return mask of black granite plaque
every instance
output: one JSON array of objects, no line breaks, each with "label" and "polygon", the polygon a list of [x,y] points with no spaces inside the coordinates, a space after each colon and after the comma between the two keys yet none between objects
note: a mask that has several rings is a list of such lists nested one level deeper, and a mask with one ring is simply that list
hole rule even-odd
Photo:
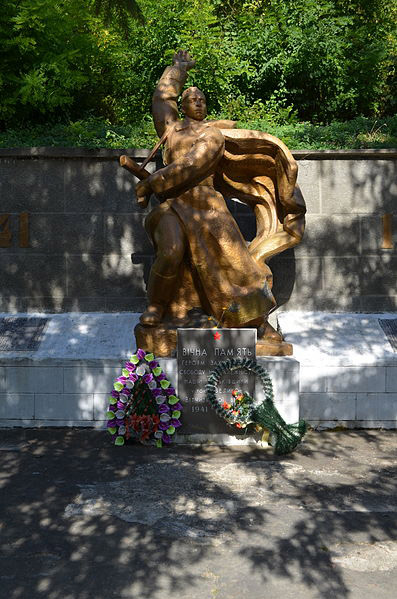
[{"label": "black granite plaque", "polygon": [[397,351],[397,319],[377,319],[384,332],[391,346],[396,353]]},{"label": "black granite plaque", "polygon": [[[178,329],[178,349],[177,356],[178,378],[178,395],[184,405],[182,434],[227,434],[236,433],[235,427],[227,425],[223,419],[218,416],[212,407],[205,400],[205,388],[210,372],[221,362],[233,357],[241,358],[246,357],[255,358],[256,338],[257,329]],[[236,388],[254,395],[256,376],[241,369],[225,374],[219,382],[218,389],[218,397],[225,400],[230,401],[231,391]]]},{"label": "black granite plaque", "polygon": [[0,318],[0,351],[36,351],[39,347],[44,335],[44,330],[49,319],[44,317],[19,317],[12,316]]}]

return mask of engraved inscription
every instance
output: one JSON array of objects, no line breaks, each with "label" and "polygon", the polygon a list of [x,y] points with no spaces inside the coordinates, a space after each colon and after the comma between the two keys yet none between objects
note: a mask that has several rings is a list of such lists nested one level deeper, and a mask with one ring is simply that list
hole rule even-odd
[{"label": "engraved inscription", "polygon": [[26,212],[24,212],[19,215],[19,247],[24,248],[29,247],[29,214]]},{"label": "engraved inscription", "polygon": [[[216,337],[212,329],[178,329],[178,394],[185,406],[184,417],[184,430],[185,434],[200,433],[216,433],[229,434],[231,430],[205,400],[205,387],[209,374],[219,363],[231,358],[255,357],[256,335],[256,329],[219,329]],[[236,387],[248,392],[253,396],[255,383],[255,376],[239,368],[232,372],[228,372],[219,382],[217,393],[220,399],[230,399],[232,389]]]},{"label": "engraved inscription", "polygon": [[0,217],[0,247],[7,248],[11,246],[12,234],[9,227],[10,218],[10,214],[2,214]]},{"label": "engraved inscription", "polygon": [[[12,244],[12,240],[13,236],[10,227],[10,222],[13,217],[9,214],[0,214],[0,248],[10,248]],[[29,212],[24,212],[18,215],[18,244],[20,248],[29,248]]]}]

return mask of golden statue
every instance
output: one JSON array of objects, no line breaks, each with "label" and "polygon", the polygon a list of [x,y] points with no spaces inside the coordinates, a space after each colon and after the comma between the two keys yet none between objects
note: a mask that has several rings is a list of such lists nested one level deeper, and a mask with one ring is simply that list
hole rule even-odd
[{"label": "golden statue", "polygon": [[[178,116],[177,100],[184,86],[188,71],[195,63],[186,51],[180,51],[173,57],[173,65],[166,68],[154,92],[152,109],[156,130],[164,147],[164,167],[143,179],[136,186],[137,202],[144,207],[153,192],[161,202],[146,216],[145,227],[154,245],[156,254],[147,285],[148,305],[135,331],[138,346],[159,355],[171,355],[176,343],[177,326],[214,326],[215,322],[224,327],[256,327],[258,331],[257,355],[287,355],[293,351],[267,321],[268,314],[277,306],[272,293],[272,274],[265,261],[278,253],[297,244],[303,236],[305,205],[296,181],[297,165],[289,150],[279,139],[263,132],[234,129],[234,121],[207,121],[206,97],[197,87],[190,87],[183,92],[181,102],[183,121]],[[249,205],[255,212],[257,223],[257,236],[248,246],[226,204],[225,198],[235,198]],[[192,324],[191,313],[202,313],[201,325]]]}]

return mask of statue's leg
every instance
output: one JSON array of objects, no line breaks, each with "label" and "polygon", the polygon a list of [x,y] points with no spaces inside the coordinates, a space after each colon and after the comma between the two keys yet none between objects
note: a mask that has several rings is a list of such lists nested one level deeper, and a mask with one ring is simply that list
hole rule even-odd
[{"label": "statue's leg", "polygon": [[164,314],[175,293],[180,264],[181,264],[186,247],[186,241],[184,232],[177,215],[170,211],[163,215],[159,221],[153,234],[154,240],[156,247],[156,258],[150,272],[147,288],[148,302],[148,306],[145,312],[141,315],[140,321],[143,325],[150,326],[154,326],[158,324],[162,321]]}]

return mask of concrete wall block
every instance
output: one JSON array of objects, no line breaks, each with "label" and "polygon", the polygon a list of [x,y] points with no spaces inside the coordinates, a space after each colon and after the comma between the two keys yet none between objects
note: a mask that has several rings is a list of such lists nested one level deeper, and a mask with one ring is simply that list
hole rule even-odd
[{"label": "concrete wall block", "polygon": [[143,265],[139,264],[133,264],[130,255],[107,254],[107,255],[85,254],[79,256],[67,256],[67,292],[68,297],[118,295],[126,297],[145,296]]},{"label": "concrete wall block", "polygon": [[2,367],[0,367],[0,393],[8,391],[7,390],[7,385],[6,368]]},{"label": "concrete wall block", "polygon": [[53,394],[35,393],[35,419],[56,419],[67,420],[71,423],[74,421],[93,420],[93,393],[79,394]]},{"label": "concrete wall block", "polygon": [[331,420],[339,421],[340,420],[354,420],[356,417],[356,393],[300,393],[300,418],[308,420],[310,422],[314,421]]},{"label": "concrete wall block", "polygon": [[105,253],[128,254],[134,253],[147,254],[154,253],[153,245],[147,233],[144,228],[144,219],[143,214],[131,213],[122,214],[119,213],[115,214],[104,214],[105,234]]},{"label": "concrete wall block", "polygon": [[321,258],[317,257],[303,257],[295,258],[293,250],[288,250],[268,261],[273,274],[274,283],[273,292],[276,297],[290,297],[293,291],[301,296],[312,296],[314,290],[321,290],[323,286],[323,279]]},{"label": "concrete wall block", "polygon": [[397,165],[396,161],[378,160],[321,160],[320,165],[321,191],[322,197],[322,214],[346,214],[357,213],[368,214],[376,212],[389,212],[394,210],[397,197]]},{"label": "concrete wall block", "polygon": [[378,295],[372,296],[362,296],[360,299],[360,306],[355,310],[366,312],[388,312],[397,311],[397,295]]},{"label": "concrete wall block", "polygon": [[298,160],[298,183],[301,189],[307,208],[308,213],[321,213],[320,204],[320,161]]},{"label": "concrete wall block", "polygon": [[177,360],[173,358],[156,358],[156,359],[166,375],[168,380],[170,380],[172,386],[178,391],[178,379]]},{"label": "concrete wall block", "polygon": [[328,392],[384,392],[386,381],[386,367],[360,366],[362,367],[327,367],[324,373],[326,380],[326,387]]},{"label": "concrete wall block", "polygon": [[98,368],[87,366],[64,367],[64,385],[63,390],[65,394],[88,393],[110,393],[113,388],[114,379],[120,375],[121,370],[120,366],[116,367],[106,367]]},{"label": "concrete wall block", "polygon": [[[275,402],[287,403],[297,405],[299,404],[299,363],[293,358],[288,357],[284,358],[258,357],[257,360],[258,364],[267,370],[272,381],[274,397]],[[256,376],[255,395],[256,402],[259,403],[264,400],[263,387],[259,378]]]},{"label": "concrete wall block", "polygon": [[63,256],[50,255],[42,254],[38,255],[28,254],[2,254],[0,257],[0,281],[4,282],[2,290],[2,294],[11,301],[13,297],[18,298],[50,297],[55,304],[62,300],[66,293],[66,271],[65,260]]},{"label": "concrete wall block", "polygon": [[360,274],[360,286],[363,295],[397,295],[397,279],[396,275],[397,269],[397,256],[393,256],[389,254],[380,256],[362,257],[359,264]]},{"label": "concrete wall block", "polygon": [[97,423],[92,420],[82,420],[80,421],[67,419],[63,420],[55,419],[38,419],[40,420],[32,419],[25,419],[17,420],[0,420],[0,428],[21,427],[19,426],[28,427],[33,427],[37,428],[44,427],[71,427],[92,428],[97,427]]},{"label": "concrete wall block", "polygon": [[[140,212],[141,210],[136,203],[135,186],[137,179],[119,166],[118,159],[115,157],[111,160],[94,160],[86,159],[65,161],[65,201],[66,211],[73,212]],[[153,171],[154,164],[152,163],[145,168]]]},{"label": "concrete wall block", "polygon": [[108,393],[94,393],[93,400],[94,420],[99,421],[104,421],[106,412],[109,405],[109,399],[111,388]]},{"label": "concrete wall block", "polygon": [[393,393],[359,393],[357,396],[357,420],[377,421],[382,420],[386,421],[388,420],[397,421],[397,392]]},{"label": "concrete wall block", "polygon": [[307,214],[305,232],[302,242],[295,249],[295,257],[310,256],[339,255],[357,255],[360,243],[360,226],[359,217],[354,215],[315,215]]},{"label": "concrete wall block", "polygon": [[53,160],[11,159],[0,160],[0,185],[1,211],[17,213],[27,211],[31,213],[40,212],[64,212],[64,160]]},{"label": "concrete wall block", "polygon": [[300,366],[300,384],[299,388],[301,393],[320,393],[326,391],[326,378],[323,374],[321,369],[317,366],[314,367],[310,366]]},{"label": "concrete wall block", "polygon": [[61,393],[63,390],[63,370],[59,368],[38,366],[33,367],[22,366],[18,367],[6,367],[7,385],[9,393]]},{"label": "concrete wall block", "polygon": [[0,393],[0,417],[8,420],[15,419],[34,419],[34,393]]},{"label": "concrete wall block", "polygon": [[335,293],[331,290],[317,290],[313,284],[313,289],[311,295],[301,294],[295,290],[289,295],[284,296],[280,294],[274,293],[279,306],[283,306],[283,310],[301,310],[333,312],[338,311],[346,311],[351,312],[360,311],[361,299],[357,296],[344,295],[340,293]]},{"label": "concrete wall block", "polygon": [[[103,253],[104,249],[103,228],[103,219],[102,215],[86,213],[88,214],[32,214],[30,217],[30,245],[29,252],[44,252],[50,254],[62,254],[66,251],[74,254],[82,252],[98,252]],[[21,249],[18,251],[26,253],[26,249]]]},{"label": "concrete wall block", "polygon": [[275,400],[275,405],[281,416],[285,421],[286,423],[291,424],[298,423],[300,415],[300,410],[299,401],[279,401]]},{"label": "concrete wall block", "polygon": [[393,393],[397,392],[397,367],[387,367],[386,370],[386,392],[390,392]]},{"label": "concrete wall block", "polygon": [[[325,290],[335,296],[339,293],[343,295],[351,296],[359,294],[360,290],[359,267],[359,259],[356,257],[351,257],[326,257],[322,258],[323,264],[324,288]],[[316,283],[313,279],[312,283]],[[315,284],[313,289],[316,289]]]},{"label": "concrete wall block", "polygon": [[360,421],[358,420],[354,422],[356,428],[381,429],[392,430],[397,428],[395,420],[385,420],[381,421],[369,420],[364,420]]},{"label": "concrete wall block", "polygon": [[[361,240],[361,253],[366,254],[370,253],[372,254],[377,253],[382,255],[384,253],[388,255],[397,253],[397,226],[392,227],[392,231],[394,247],[392,249],[382,250],[383,236],[383,223],[382,214],[378,214],[376,215],[360,216]],[[397,225],[397,202],[394,212],[393,224]]]}]

